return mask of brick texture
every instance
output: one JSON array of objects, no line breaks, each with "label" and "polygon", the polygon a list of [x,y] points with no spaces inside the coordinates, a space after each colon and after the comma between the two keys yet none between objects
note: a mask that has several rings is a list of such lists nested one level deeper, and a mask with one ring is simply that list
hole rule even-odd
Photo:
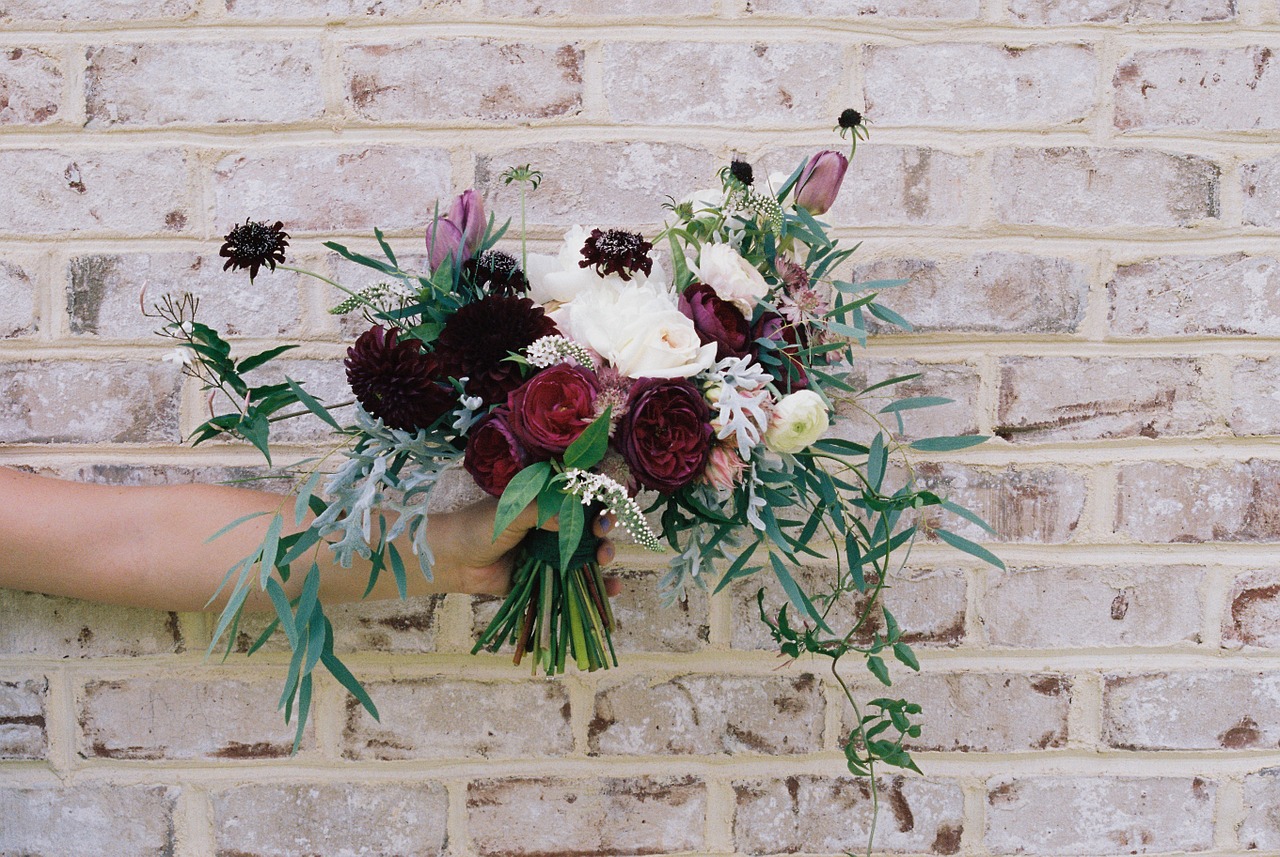
[{"label": "brick texture", "polygon": [[1235,17],[1237,0],[1119,0],[1007,0],[1007,9],[1016,22],[1037,25],[1088,23],[1125,24],[1166,22],[1189,23],[1210,22],[1227,20]]},{"label": "brick texture", "polygon": [[1122,62],[1116,73],[1114,84],[1116,92],[1115,125],[1122,130],[1168,127],[1196,127],[1227,130],[1256,130],[1275,129],[1280,121],[1280,75],[1272,67],[1273,50],[1268,47],[1252,47],[1212,50],[1182,48],[1137,52]]},{"label": "brick texture", "polygon": [[62,59],[57,52],[33,47],[0,46],[0,106],[0,126],[18,126],[41,125],[58,120],[63,88]]},{"label": "brick texture", "polygon": [[45,700],[48,687],[47,679],[0,680],[0,760],[24,760],[43,759],[47,752],[48,740]]},{"label": "brick texture", "polygon": [[125,657],[182,652],[185,646],[177,614],[133,608],[110,606],[26,592],[0,590],[0,654],[70,658]]},{"label": "brick texture", "polygon": [[1244,200],[1244,220],[1246,224],[1273,228],[1280,224],[1280,158],[1273,157],[1251,162],[1243,166],[1241,171]]},{"label": "brick texture", "polygon": [[[1276,700],[1280,690],[1280,677],[1276,674],[1220,670],[1107,676],[1104,696],[1104,742],[1121,749],[1206,749],[1233,750],[1274,747],[1280,739],[1280,718],[1276,714]],[[1205,703],[1215,700],[1232,699],[1230,707]],[[1159,716],[1151,714],[1158,708]]]},{"label": "brick texture", "polygon": [[1235,580],[1229,594],[1227,612],[1223,619],[1222,636],[1224,645],[1231,648],[1248,647],[1273,648],[1280,644],[1280,579],[1272,569],[1244,573]]},{"label": "brick texture", "polygon": [[1280,331],[1280,300],[1276,296],[1275,284],[1280,281],[1280,263],[1273,257],[1237,253],[1223,256],[1184,256],[1164,257],[1118,266],[1108,286],[1110,298],[1110,327],[1118,336],[1273,335]]},{"label": "brick texture", "polygon": [[36,317],[36,295],[32,260],[0,259],[0,338],[7,339],[33,334],[38,325]]},{"label": "brick texture", "polygon": [[176,845],[174,819],[178,788],[159,785],[151,786],[87,784],[60,788],[0,786],[0,817],[6,821],[0,828],[0,853],[25,854],[81,854],[87,842],[93,844],[103,854],[172,854]]},{"label": "brick texture", "polygon": [[1277,500],[1276,474],[1280,463],[1270,460],[1252,459],[1213,467],[1195,468],[1172,463],[1147,462],[1125,466],[1119,470],[1115,520],[1116,531],[1127,538],[1147,542],[1268,542],[1280,539],[1280,504]]}]

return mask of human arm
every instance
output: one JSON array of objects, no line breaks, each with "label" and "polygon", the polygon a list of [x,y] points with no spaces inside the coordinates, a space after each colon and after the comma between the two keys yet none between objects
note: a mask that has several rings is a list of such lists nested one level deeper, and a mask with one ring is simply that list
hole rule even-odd
[{"label": "human arm", "polygon": [[[249,489],[203,484],[145,487],[105,486],[62,481],[0,467],[0,586],[96,601],[176,611],[194,611],[221,608],[222,602],[207,603],[228,569],[255,550],[264,537],[272,512],[285,511],[286,532],[294,531],[291,498]],[[416,572],[406,575],[410,596],[445,592],[505,594],[513,564],[510,552],[536,523],[536,511],[528,508],[495,542],[492,538],[497,501],[490,498],[457,511],[434,514],[428,520],[427,539],[436,558],[431,582]],[[321,598],[327,603],[360,600],[368,581],[368,564],[358,558],[350,570],[336,565],[331,551],[321,545],[314,555],[321,568]],[[392,575],[382,575],[369,598],[390,598],[398,595]],[[255,512],[268,512],[209,542],[208,538],[233,520]],[[252,610],[272,609],[266,594],[255,590],[246,606]],[[301,589],[301,575],[293,575],[285,588],[291,598]],[[612,558],[612,546],[605,541],[597,557],[604,563]],[[405,557],[412,555],[407,537],[397,545]],[[596,534],[601,536],[609,521],[596,523]]]}]

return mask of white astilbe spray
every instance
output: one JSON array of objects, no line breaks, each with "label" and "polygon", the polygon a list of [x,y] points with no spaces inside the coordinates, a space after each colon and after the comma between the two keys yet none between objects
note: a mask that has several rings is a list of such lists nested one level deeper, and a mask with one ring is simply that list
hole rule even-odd
[{"label": "white astilbe spray", "polygon": [[557,335],[540,337],[527,348],[526,357],[529,363],[538,368],[546,368],[561,363],[566,363],[592,367],[594,363],[589,350],[583,346],[565,337]]},{"label": "white astilbe spray", "polygon": [[566,471],[565,491],[579,498],[585,506],[597,501],[607,508],[638,544],[651,551],[659,551],[663,549],[656,535],[651,531],[640,507],[628,494],[624,486],[606,475],[578,469],[571,469]]},{"label": "white astilbe spray", "polygon": [[716,423],[720,425],[717,435],[718,440],[735,436],[740,457],[745,461],[749,459],[751,452],[760,442],[769,424],[769,416],[766,410],[769,398],[765,385],[768,379],[762,367],[747,357],[739,358],[729,357],[718,362],[708,374],[720,383],[715,389],[713,406],[717,409]]},{"label": "white astilbe spray", "polygon": [[350,296],[327,312],[334,315],[343,315],[363,307],[384,311],[397,307],[404,301],[416,298],[415,292],[402,282],[378,282]]}]

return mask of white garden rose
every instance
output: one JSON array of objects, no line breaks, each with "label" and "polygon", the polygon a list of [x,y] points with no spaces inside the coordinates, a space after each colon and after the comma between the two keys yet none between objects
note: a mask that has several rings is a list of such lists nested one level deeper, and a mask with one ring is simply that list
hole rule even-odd
[{"label": "white garden rose", "polygon": [[818,394],[810,390],[801,390],[786,395],[775,405],[769,427],[765,433],[765,446],[778,453],[798,453],[822,437],[830,425],[826,404]]},{"label": "white garden rose", "polygon": [[579,294],[551,315],[564,335],[592,349],[620,372],[628,377],[689,378],[707,369],[715,362],[716,344],[702,345],[692,321],[680,313],[673,297],[668,293],[643,285],[629,285],[618,289],[603,283]]},{"label": "white garden rose", "polygon": [[690,266],[699,280],[712,288],[721,300],[729,301],[739,309],[749,321],[752,317],[756,304],[765,297],[768,291],[768,285],[758,270],[729,245],[724,244],[703,245],[698,263]]},{"label": "white garden rose", "polygon": [[[603,278],[593,267],[581,267],[582,249],[591,234],[580,225],[574,225],[565,235],[561,247],[555,256],[544,254],[528,254],[526,275],[529,281],[529,297],[539,304],[566,303],[581,293],[604,283],[619,289],[629,284],[615,273]],[[630,282],[662,284],[666,274],[656,261],[649,275],[639,272],[634,273]]]}]

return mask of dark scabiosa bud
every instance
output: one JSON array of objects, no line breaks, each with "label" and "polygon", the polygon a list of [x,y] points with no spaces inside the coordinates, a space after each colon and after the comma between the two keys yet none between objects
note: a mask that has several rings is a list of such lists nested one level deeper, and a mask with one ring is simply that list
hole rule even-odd
[{"label": "dark scabiosa bud", "polygon": [[277,263],[284,263],[289,236],[283,229],[283,224],[280,220],[271,226],[247,219],[245,223],[235,226],[224,238],[224,242],[220,249],[220,256],[225,257],[224,271],[232,268],[249,271],[250,281],[254,280],[261,266],[266,265],[273,271]]},{"label": "dark scabiosa bud", "polygon": [[750,163],[735,158],[731,163],[730,168],[730,175],[744,186],[751,186],[754,180],[753,173],[753,169]]},{"label": "dark scabiosa bud", "polygon": [[860,112],[853,108],[849,108],[842,111],[838,120],[838,128],[844,131],[849,131],[854,129],[863,124],[863,118]]},{"label": "dark scabiosa bud", "polygon": [[641,234],[613,229],[605,231],[593,229],[581,251],[583,258],[579,263],[580,268],[594,267],[599,275],[617,274],[625,281],[629,281],[636,272],[651,273],[652,263],[649,253],[652,249],[652,243],[645,240]]},{"label": "dark scabiosa bud", "polygon": [[410,431],[429,426],[453,408],[454,402],[450,390],[437,381],[439,375],[436,358],[422,350],[422,343],[412,338],[397,342],[399,331],[395,328],[388,329],[375,325],[356,340],[344,362],[349,383],[362,407],[371,415],[381,418],[388,427]]},{"label": "dark scabiosa bud", "polygon": [[464,265],[464,270],[476,287],[494,295],[509,296],[519,296],[527,293],[529,286],[528,280],[514,256],[500,250],[489,250],[477,257],[467,261]]}]

